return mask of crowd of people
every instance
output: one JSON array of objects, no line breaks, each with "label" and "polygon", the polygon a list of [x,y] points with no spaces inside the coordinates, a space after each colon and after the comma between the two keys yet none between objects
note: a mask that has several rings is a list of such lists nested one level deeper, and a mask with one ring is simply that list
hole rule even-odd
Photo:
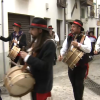
[{"label": "crowd of people", "polygon": [[[32,21],[31,25],[29,27],[29,32],[32,36],[32,41],[30,45],[29,46],[28,50],[23,51],[22,48],[23,46],[26,47],[26,33],[25,35],[23,31],[21,31],[21,23],[15,23],[13,24],[13,28],[14,32],[13,32],[6,38],[2,36],[1,35],[0,40],[5,41],[3,42],[11,41],[11,48],[10,48],[11,50],[13,46],[17,46],[22,49],[21,50],[14,61],[16,63],[18,62],[20,58],[22,58],[24,63],[22,64],[27,63],[29,67],[30,65],[30,72],[35,79],[36,83],[34,87],[34,91],[31,92],[31,94],[32,100],[45,100],[49,97],[51,97],[51,92],[53,85],[53,66],[56,64],[57,58],[56,52],[57,42],[59,42],[59,38],[56,32],[53,31],[53,29],[52,25],[51,25],[47,27],[47,23],[44,18],[35,17]],[[84,52],[83,58],[78,61],[73,70],[69,67],[68,68],[68,75],[73,88],[73,91],[75,100],[83,100],[84,86],[84,80],[86,77],[88,72],[89,64],[88,66],[89,58],[91,58],[92,59],[94,54],[98,54],[98,53],[100,50],[100,36],[98,39],[94,36],[94,32],[92,31],[89,32],[88,35],[85,36],[85,35],[81,33],[84,31],[83,24],[80,20],[76,20],[71,23],[71,33],[69,34],[68,35],[65,40],[60,51],[60,54],[58,58],[59,61],[63,61],[62,60],[67,50],[72,46],[78,49],[79,50]],[[83,43],[80,42],[83,36],[84,36],[84,38]],[[11,68],[15,66],[13,65],[11,65]],[[77,38],[76,36],[77,34]]]}]

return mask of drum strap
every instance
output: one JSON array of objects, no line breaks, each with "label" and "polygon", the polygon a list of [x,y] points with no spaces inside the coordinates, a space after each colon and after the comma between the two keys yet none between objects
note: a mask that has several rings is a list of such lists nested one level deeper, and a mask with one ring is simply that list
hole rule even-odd
[{"label": "drum strap", "polygon": [[84,41],[86,36],[84,34],[81,39],[80,43],[83,44]]},{"label": "drum strap", "polygon": [[[18,38],[18,41],[20,41],[23,34]],[[11,42],[10,49],[11,50],[13,43],[14,42]],[[17,43],[17,47],[20,47],[18,45]]]}]

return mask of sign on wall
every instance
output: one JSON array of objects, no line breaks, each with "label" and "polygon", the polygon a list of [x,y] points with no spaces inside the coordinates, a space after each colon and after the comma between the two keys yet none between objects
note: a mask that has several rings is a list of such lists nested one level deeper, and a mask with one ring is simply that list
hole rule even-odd
[{"label": "sign on wall", "polygon": [[100,21],[97,21],[97,26],[100,26]]}]

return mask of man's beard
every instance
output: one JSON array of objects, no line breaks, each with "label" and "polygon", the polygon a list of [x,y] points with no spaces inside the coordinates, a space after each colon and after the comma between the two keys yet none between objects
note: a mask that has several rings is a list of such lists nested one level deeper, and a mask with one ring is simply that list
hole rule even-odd
[{"label": "man's beard", "polygon": [[37,37],[32,35],[32,39],[35,40],[37,39]]}]

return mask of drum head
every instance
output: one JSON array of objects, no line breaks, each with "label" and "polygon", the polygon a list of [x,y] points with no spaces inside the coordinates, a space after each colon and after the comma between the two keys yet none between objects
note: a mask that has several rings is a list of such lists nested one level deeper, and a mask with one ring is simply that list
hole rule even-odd
[{"label": "drum head", "polygon": [[10,69],[7,74],[8,75],[17,70],[21,70],[20,67],[16,66],[15,66],[11,68]]},{"label": "drum head", "polygon": [[35,81],[32,77],[28,76],[30,77],[24,78],[15,83],[14,85],[10,86],[10,95],[16,97],[20,97],[25,95],[30,92],[33,88],[35,83]]}]

